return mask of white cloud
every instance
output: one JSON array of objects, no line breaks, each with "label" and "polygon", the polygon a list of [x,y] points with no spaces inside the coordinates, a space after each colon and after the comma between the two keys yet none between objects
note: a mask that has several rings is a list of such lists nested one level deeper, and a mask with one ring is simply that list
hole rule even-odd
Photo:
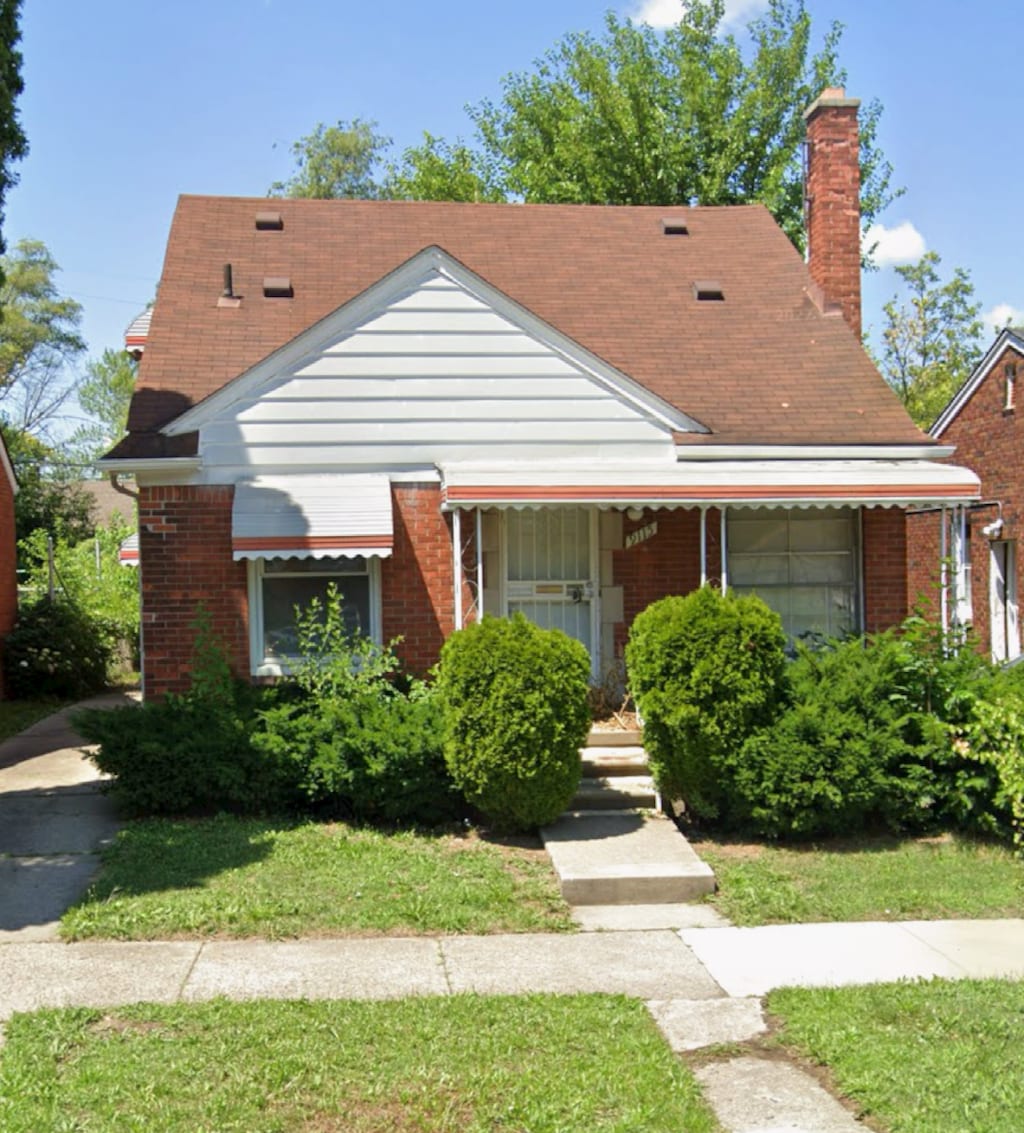
[{"label": "white cloud", "polygon": [[[678,23],[683,16],[686,0],[644,0],[639,6],[634,8],[636,20],[650,25],[655,28],[664,28]],[[726,0],[723,25],[743,24],[766,9],[768,5],[768,0]]]},{"label": "white cloud", "polygon": [[874,246],[873,260],[880,267],[913,263],[920,259],[927,250],[926,240],[910,221],[905,221],[892,228],[879,224],[870,225],[863,238],[863,245],[866,251]]},{"label": "white cloud", "polygon": [[981,317],[985,326],[994,332],[998,332],[1008,325],[1015,326],[1024,326],[1024,311],[1007,303],[1002,303],[997,305],[990,310],[983,313]]}]

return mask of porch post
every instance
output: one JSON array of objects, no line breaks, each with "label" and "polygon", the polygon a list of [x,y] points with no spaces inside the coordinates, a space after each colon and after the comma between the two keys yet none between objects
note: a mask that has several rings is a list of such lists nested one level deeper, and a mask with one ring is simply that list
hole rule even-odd
[{"label": "porch post", "polygon": [[475,514],[476,579],[477,588],[476,601],[476,622],[482,621],[483,616],[484,572],[482,542],[482,509],[477,508]]},{"label": "porch post", "polygon": [[463,575],[461,529],[461,511],[458,507],[453,512],[453,566],[454,588],[454,626],[456,630],[463,628],[463,610],[462,593]]},{"label": "porch post", "polygon": [[940,610],[941,626],[944,636],[948,630],[948,542],[947,519],[947,507],[944,503],[941,508],[940,551]]},{"label": "porch post", "polygon": [[700,509],[700,584],[702,588],[707,582],[707,508],[703,506]]},{"label": "porch post", "polygon": [[724,596],[728,587],[728,577],[727,530],[727,507],[722,504],[720,512],[720,536],[721,558],[721,591]]}]

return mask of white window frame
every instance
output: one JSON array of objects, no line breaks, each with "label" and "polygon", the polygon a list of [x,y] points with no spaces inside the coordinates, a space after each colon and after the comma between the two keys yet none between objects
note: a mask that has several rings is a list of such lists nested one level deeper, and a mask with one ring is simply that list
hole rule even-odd
[{"label": "white window frame", "polygon": [[[264,558],[258,558],[247,562],[247,577],[249,624],[250,672],[252,676],[286,676],[291,670],[287,659],[267,657],[264,651],[264,606],[263,602]],[[367,557],[365,577],[369,579],[370,639],[378,645],[383,644],[380,557]],[[344,578],[346,574],[364,576],[360,571],[340,572],[324,568],[323,572],[313,571],[303,572],[302,577]],[[345,558],[324,558],[315,561],[326,564],[346,563]],[[294,556],[280,555],[283,560]]]}]

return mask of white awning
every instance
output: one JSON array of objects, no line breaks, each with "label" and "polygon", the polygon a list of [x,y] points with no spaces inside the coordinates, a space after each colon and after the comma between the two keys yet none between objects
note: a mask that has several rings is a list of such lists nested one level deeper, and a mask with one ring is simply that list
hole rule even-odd
[{"label": "white awning", "polygon": [[119,546],[119,561],[122,566],[138,566],[139,560],[139,538],[138,533],[133,533],[122,540]]},{"label": "white awning", "polygon": [[236,485],[232,521],[233,559],[281,558],[386,557],[392,553],[393,531],[390,485],[387,475],[338,475],[265,476]]},{"label": "white awning", "polygon": [[964,503],[980,498],[980,481],[972,471],[958,466],[926,460],[842,460],[781,459],[741,461],[679,461],[673,465],[569,466],[450,464],[441,467],[444,506],[448,509],[486,507],[531,507],[589,504],[604,508],[728,506],[774,507],[938,505]]}]

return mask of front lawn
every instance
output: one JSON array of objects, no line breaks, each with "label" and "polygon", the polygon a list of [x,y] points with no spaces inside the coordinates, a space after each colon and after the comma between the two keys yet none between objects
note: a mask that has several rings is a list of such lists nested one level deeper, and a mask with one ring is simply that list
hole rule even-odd
[{"label": "front lawn", "polygon": [[867,838],[784,847],[761,843],[718,842],[710,839],[693,842],[695,850],[714,869],[720,890],[711,900],[717,910],[737,925],[837,921],[1018,917],[1024,915],[1024,863],[1004,847],[948,836],[921,839]]},{"label": "front lawn", "polygon": [[996,980],[948,982],[936,981],[830,989],[778,989],[768,996],[768,1009],[782,1021],[781,1042],[828,1068],[837,1087],[892,1133],[1018,1133],[1024,1122],[1024,1049],[1020,1043],[1024,1014],[1024,984]]},{"label": "front lawn", "polygon": [[489,842],[469,831],[450,834],[385,833],[343,824],[220,818],[190,821],[144,820],[128,824],[105,855],[102,872],[83,900],[64,915],[61,928],[64,939],[109,938],[142,940],[217,935],[259,937],[572,931],[573,925],[546,854],[538,845]]},{"label": "front lawn", "polygon": [[168,1132],[218,1131],[345,1130],[353,1133],[518,1130],[590,1133],[629,1130],[711,1133],[718,1128],[691,1074],[671,1052],[642,1004],[624,997],[578,996],[416,998],[393,1002],[270,1002],[128,1007],[109,1011],[86,1009],[47,1010],[13,1017],[0,1059],[0,1127],[9,1133],[72,1128],[93,1133],[150,1128]]}]

